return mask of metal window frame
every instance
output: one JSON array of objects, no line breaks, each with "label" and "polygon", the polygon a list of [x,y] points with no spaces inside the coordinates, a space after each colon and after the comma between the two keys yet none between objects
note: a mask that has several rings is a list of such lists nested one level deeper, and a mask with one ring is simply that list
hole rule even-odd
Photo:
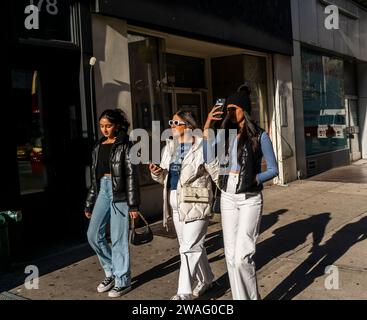
[{"label": "metal window frame", "polygon": [[79,16],[80,12],[80,2],[69,3],[70,11],[69,15],[70,27],[70,41],[65,40],[49,39],[51,40],[46,39],[36,38],[19,38],[18,42],[21,44],[27,44],[45,46],[61,48],[70,49],[79,49],[81,45],[80,32],[80,26],[79,22],[80,22]]}]

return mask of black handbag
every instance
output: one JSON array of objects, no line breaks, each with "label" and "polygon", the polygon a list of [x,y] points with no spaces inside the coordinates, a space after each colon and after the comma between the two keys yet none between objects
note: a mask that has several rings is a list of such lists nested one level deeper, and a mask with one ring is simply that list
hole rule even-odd
[{"label": "black handbag", "polygon": [[221,192],[217,186],[215,186],[216,190],[215,191],[214,198],[212,206],[212,213],[216,214],[220,214],[221,212],[221,207],[220,202],[221,196]]},{"label": "black handbag", "polygon": [[151,242],[153,239],[153,233],[148,223],[141,213],[139,211],[138,213],[139,215],[145,224],[145,225],[142,229],[144,230],[141,232],[137,232],[135,228],[135,219],[131,219],[131,228],[130,243],[137,246]]}]

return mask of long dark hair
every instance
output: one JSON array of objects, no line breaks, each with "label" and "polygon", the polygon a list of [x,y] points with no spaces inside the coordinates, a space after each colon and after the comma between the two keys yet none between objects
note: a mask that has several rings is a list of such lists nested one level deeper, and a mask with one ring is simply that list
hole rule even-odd
[{"label": "long dark hair", "polygon": [[122,132],[127,133],[129,126],[130,128],[130,123],[128,120],[126,113],[120,109],[116,108],[117,109],[107,109],[103,111],[99,118],[99,122],[102,118],[105,118],[115,125],[116,125],[116,134],[118,134]]},{"label": "long dark hair", "polygon": [[254,123],[249,115],[245,110],[244,112],[244,125],[240,130],[240,135],[238,143],[237,148],[238,159],[240,159],[244,150],[244,145],[246,144],[250,144],[252,151],[255,152],[259,145],[259,139],[258,141],[259,131],[257,125]]},{"label": "long dark hair", "polygon": [[174,114],[177,115],[179,117],[190,126],[192,127],[192,130],[194,130],[198,128],[198,126],[195,114],[190,110],[181,109]]}]

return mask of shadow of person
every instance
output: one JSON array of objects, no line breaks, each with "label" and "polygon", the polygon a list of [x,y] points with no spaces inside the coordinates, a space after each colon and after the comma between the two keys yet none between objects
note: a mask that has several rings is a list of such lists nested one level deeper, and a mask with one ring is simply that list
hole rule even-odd
[{"label": "shadow of person", "polygon": [[217,251],[218,250],[223,248],[223,239],[222,230],[219,230],[207,235],[205,243],[206,251],[208,255]]},{"label": "shadow of person", "polygon": [[264,214],[261,219],[259,234],[263,233],[264,232],[269,229],[278,222],[279,218],[279,216],[289,211],[287,210],[289,209],[281,209],[276,211],[275,211],[268,214]]},{"label": "shadow of person", "polygon": [[[207,235],[205,245],[208,255],[220,249],[224,248],[222,230],[213,232]],[[261,233],[272,227],[279,220],[279,216],[284,213],[288,211],[287,209],[281,209],[265,215],[262,218],[260,229],[260,233]],[[209,259],[210,263],[221,260],[225,257],[224,253],[221,253],[214,257]]]},{"label": "shadow of person", "polygon": [[292,250],[305,243],[307,237],[311,234],[313,238],[313,246],[317,246],[323,238],[327,224],[330,220],[330,213],[319,213],[321,214],[314,215],[306,219],[300,220],[278,228],[273,231],[273,236],[261,242],[257,246],[257,250],[255,257],[256,268],[260,269],[274,259],[277,258],[283,254]]},{"label": "shadow of person", "polygon": [[265,299],[272,300],[291,300],[313,283],[315,279],[325,274],[325,267],[332,265],[352,247],[359,242],[364,241],[367,237],[367,217],[363,217],[358,221],[347,225],[339,230],[328,240],[322,245],[317,244],[311,248],[309,257],[305,260],[285,279],[267,295]]},{"label": "shadow of person", "polygon": [[135,289],[139,287],[144,284],[156,279],[158,279],[165,276],[174,271],[179,269],[180,267],[180,256],[176,255],[163,263],[159,264],[148,270],[144,272],[139,275],[132,278],[132,288]]},{"label": "shadow of person", "polygon": [[226,271],[224,274],[214,281],[214,283],[213,287],[198,298],[195,300],[215,300],[223,296],[223,295],[227,293],[230,288],[230,284],[228,274]]},{"label": "shadow of person", "polygon": [[70,267],[96,254],[91,248],[88,243],[84,243],[76,245],[73,242],[68,249],[65,245],[59,247],[55,244],[52,244],[52,254],[49,246],[46,248],[43,256],[39,258],[26,261],[18,262],[14,265],[12,270],[8,273],[0,274],[0,292],[7,291],[15,288],[24,284],[26,277],[24,271],[27,266],[32,265],[37,266],[39,273],[39,277],[46,275],[65,268]]},{"label": "shadow of person", "polygon": [[[133,290],[144,284],[152,280],[160,278],[165,276],[172,272],[177,271],[180,267],[180,255],[176,255],[163,263],[159,264],[137,276],[132,279],[132,284]],[[207,235],[205,245],[208,254],[212,253],[223,247],[222,232],[220,230]]]},{"label": "shadow of person", "polygon": [[[167,261],[156,266],[146,271],[132,279],[132,287],[135,289],[144,284],[152,280],[160,278],[165,276],[172,272],[177,271],[180,267],[180,256],[176,255]],[[230,287],[227,272],[215,281],[215,285],[207,294],[203,296],[203,299],[219,298],[220,297],[227,292]],[[209,255],[223,248],[223,240],[222,229],[211,233],[207,234],[205,244],[207,254]],[[275,224],[278,220],[280,215],[288,211],[285,209],[281,209],[266,215],[262,219],[260,231],[263,232]],[[226,255],[222,252],[217,255],[209,259],[210,263],[224,259]]]},{"label": "shadow of person", "polygon": [[[222,296],[230,289],[230,285],[228,277],[228,273],[227,272],[222,275],[215,281],[214,285],[211,290],[207,291],[199,300],[217,299]],[[222,230],[220,230],[207,235],[206,247],[208,254],[215,252],[218,250],[223,248],[223,239]],[[260,227],[260,233],[262,233],[271,227],[278,222],[280,215],[288,211],[287,209],[281,209],[270,213],[263,216]],[[224,252],[222,252],[208,260],[211,263],[221,260],[225,258]]]}]

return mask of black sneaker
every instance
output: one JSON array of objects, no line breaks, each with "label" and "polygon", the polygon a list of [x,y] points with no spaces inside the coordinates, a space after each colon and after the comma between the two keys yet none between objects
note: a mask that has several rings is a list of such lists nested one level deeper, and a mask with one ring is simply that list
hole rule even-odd
[{"label": "black sneaker", "polygon": [[131,286],[127,286],[125,287],[115,287],[110,291],[108,292],[108,296],[112,298],[120,297],[121,296],[131,291],[132,287]]},{"label": "black sneaker", "polygon": [[97,288],[97,292],[102,293],[110,290],[114,285],[114,278],[112,275],[111,277],[107,277],[99,284]]}]

